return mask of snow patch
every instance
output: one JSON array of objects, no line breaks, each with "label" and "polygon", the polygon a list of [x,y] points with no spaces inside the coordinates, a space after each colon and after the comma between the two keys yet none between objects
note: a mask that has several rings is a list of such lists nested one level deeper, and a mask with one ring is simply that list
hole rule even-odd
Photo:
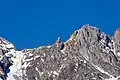
[{"label": "snow patch", "polygon": [[41,58],[41,59],[44,63],[44,59]]},{"label": "snow patch", "polygon": [[45,57],[45,55],[47,54],[43,53],[44,57]]},{"label": "snow patch", "polygon": [[55,75],[59,75],[59,72],[58,74],[55,70],[53,73]]},{"label": "snow patch", "polygon": [[120,76],[119,76],[115,78],[113,77],[114,78],[104,79],[107,80],[118,80],[119,77],[120,79]]},{"label": "snow patch", "polygon": [[26,69],[28,67],[30,63],[25,62],[25,63],[20,67]]},{"label": "snow patch", "polygon": [[34,55],[31,53],[29,53],[30,58],[32,56]]},{"label": "snow patch", "polygon": [[86,63],[88,62],[84,60],[85,65]]},{"label": "snow patch", "polygon": [[101,42],[105,43],[105,41],[106,40],[102,39]]},{"label": "snow patch", "polygon": [[97,66],[93,64],[92,64],[95,68],[101,72],[106,74],[112,78],[106,79],[104,80],[118,80],[119,77],[120,79],[120,76],[116,77],[115,77],[102,69]]},{"label": "snow patch", "polygon": [[65,54],[64,49],[60,51],[63,52],[61,53]]},{"label": "snow patch", "polygon": [[47,48],[51,48],[51,46],[47,46]]},{"label": "snow patch", "polygon": [[41,57],[38,55],[33,58],[35,59]]},{"label": "snow patch", "polygon": [[117,52],[117,56],[119,56],[120,58],[120,52]]},{"label": "snow patch", "polygon": [[68,59],[66,58],[63,59],[64,61]]},{"label": "snow patch", "polygon": [[23,55],[21,52],[22,51],[16,51],[12,54],[16,57],[12,57],[11,59],[13,62],[13,64],[14,65],[10,66],[9,70],[10,68],[10,72],[8,74],[7,80],[15,80],[14,77],[14,75],[22,75],[21,71],[20,71],[22,63],[21,65],[21,62]]}]

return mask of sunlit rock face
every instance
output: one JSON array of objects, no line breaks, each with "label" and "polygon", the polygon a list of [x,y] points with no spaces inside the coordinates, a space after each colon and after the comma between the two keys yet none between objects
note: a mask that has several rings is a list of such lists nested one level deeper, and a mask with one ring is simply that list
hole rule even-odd
[{"label": "sunlit rock face", "polygon": [[114,35],[115,47],[114,45],[115,48],[115,52],[118,58],[119,56],[120,58],[120,29],[116,30],[116,31]]},{"label": "sunlit rock face", "polygon": [[[32,49],[26,49],[19,51],[15,50],[15,47],[9,45],[9,49],[5,44],[4,48],[0,48],[0,53],[1,57],[0,58],[0,62],[2,62],[3,60],[4,65],[7,65],[7,69],[3,66],[0,67],[0,76],[2,80],[51,80],[119,80],[120,76],[120,65],[119,58],[120,54],[119,47],[120,42],[119,34],[120,30],[117,30],[114,35],[113,38],[100,31],[100,29],[94,27],[89,25],[84,25],[83,27],[75,31],[66,42],[62,42],[60,36],[53,45],[49,46],[44,46]],[[6,62],[6,59],[2,56],[6,56],[7,60]],[[8,43],[6,40],[3,42]]]}]

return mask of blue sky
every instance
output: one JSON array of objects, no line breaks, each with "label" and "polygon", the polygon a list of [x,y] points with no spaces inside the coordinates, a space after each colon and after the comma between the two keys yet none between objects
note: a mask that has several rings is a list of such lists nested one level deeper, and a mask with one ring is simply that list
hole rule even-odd
[{"label": "blue sky", "polygon": [[86,24],[90,24],[91,25],[96,26],[106,33],[110,35],[112,35],[116,29],[120,27],[120,0],[0,0],[0,36],[1,36],[12,42],[16,47],[17,49],[32,48],[37,47],[43,45],[48,45],[52,44],[56,41],[57,37],[61,36],[63,41],[67,40],[72,32],[77,29],[79,29],[82,25]]}]

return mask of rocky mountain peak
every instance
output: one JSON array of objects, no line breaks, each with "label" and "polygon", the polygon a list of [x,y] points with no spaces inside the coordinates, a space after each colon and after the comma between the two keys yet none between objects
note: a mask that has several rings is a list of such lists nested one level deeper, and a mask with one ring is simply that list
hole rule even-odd
[{"label": "rocky mountain peak", "polygon": [[1,37],[0,38],[0,48],[5,49],[3,50],[8,50],[15,49],[14,45],[8,41]]},{"label": "rocky mountain peak", "polygon": [[[120,58],[119,60],[120,54],[120,41],[119,34],[120,30],[116,30],[115,34],[113,35],[114,39],[108,35],[100,31],[100,29],[94,27],[87,24],[82,27],[82,28],[75,31],[73,33],[70,37],[66,42],[62,42],[60,37],[56,40],[55,44],[54,44],[50,46],[44,46],[37,48],[31,49],[27,49],[20,51],[16,51],[14,46],[9,42],[5,40],[2,37],[0,40],[2,40],[1,43],[2,47],[5,44],[4,48],[0,48],[3,50],[5,49],[9,50],[8,52],[4,53],[0,61],[2,64],[0,69],[3,73],[0,73],[1,76],[0,76],[2,80],[51,80],[119,80],[120,78]],[[6,64],[7,66],[8,67],[4,68]],[[5,46],[9,45],[9,47],[5,47]],[[3,56],[7,56],[4,59]],[[9,58],[10,55],[14,55],[10,57]]]}]

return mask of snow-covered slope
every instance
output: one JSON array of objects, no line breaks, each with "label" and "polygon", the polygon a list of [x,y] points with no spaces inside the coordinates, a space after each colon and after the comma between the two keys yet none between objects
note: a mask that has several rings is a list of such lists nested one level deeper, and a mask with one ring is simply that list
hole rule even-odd
[{"label": "snow-covered slope", "polygon": [[20,76],[21,78],[22,74],[21,68],[22,64],[21,62],[23,55],[24,54],[20,51],[15,51],[14,53],[14,57],[11,58],[11,59],[13,62],[14,60],[13,65],[11,65],[9,69],[10,69],[10,72],[8,74],[7,80],[16,80],[14,77],[14,75]]}]

